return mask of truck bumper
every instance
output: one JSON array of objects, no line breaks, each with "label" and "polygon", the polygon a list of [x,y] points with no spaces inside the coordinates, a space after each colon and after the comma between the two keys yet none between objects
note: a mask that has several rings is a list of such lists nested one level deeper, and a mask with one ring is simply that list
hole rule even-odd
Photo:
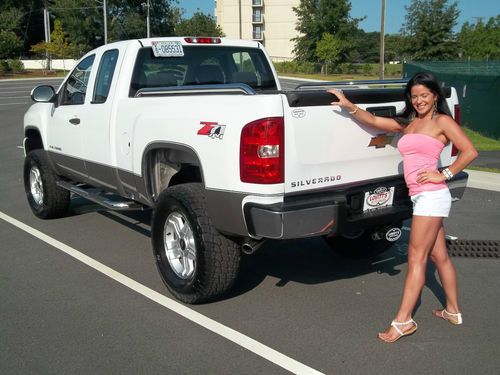
[{"label": "truck bumper", "polygon": [[[329,235],[340,235],[353,232],[362,229],[398,223],[412,216],[412,205],[404,181],[400,178],[396,179],[385,180],[361,186],[350,187],[342,191],[315,193],[316,194],[286,197],[283,203],[267,206],[249,203],[245,205],[244,212],[249,234],[254,237],[261,238],[285,239]],[[395,186],[394,202],[392,206],[363,212],[360,208],[364,198],[364,192],[373,190],[380,186]],[[466,187],[468,176],[464,171],[454,177],[448,184],[453,202],[461,199]]]}]

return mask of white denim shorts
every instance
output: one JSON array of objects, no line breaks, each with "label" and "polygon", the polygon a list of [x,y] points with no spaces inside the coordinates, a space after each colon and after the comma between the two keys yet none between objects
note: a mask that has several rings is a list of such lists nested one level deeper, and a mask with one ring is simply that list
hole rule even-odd
[{"label": "white denim shorts", "polygon": [[448,217],[451,207],[451,195],[448,188],[432,191],[427,191],[411,196],[411,199],[413,203],[413,215],[420,216]]}]

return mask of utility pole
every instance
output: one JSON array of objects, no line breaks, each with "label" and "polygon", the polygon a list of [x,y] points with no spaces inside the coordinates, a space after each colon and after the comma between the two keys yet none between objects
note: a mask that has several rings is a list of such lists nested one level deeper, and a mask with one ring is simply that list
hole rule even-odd
[{"label": "utility pole", "polygon": [[107,44],[107,5],[106,1],[108,0],[103,0],[103,15],[104,33],[104,44]]},{"label": "utility pole", "polygon": [[238,1],[239,20],[239,39],[242,39],[242,7],[241,0]]},{"label": "utility pole", "polygon": [[379,79],[383,80],[384,78],[384,70],[385,48],[385,0],[382,0],[381,21],[380,42],[380,52],[379,73]]},{"label": "utility pole", "polygon": [[146,20],[147,26],[147,38],[150,38],[150,0],[147,0],[146,6],[147,8],[147,16]]},{"label": "utility pole", "polygon": [[[45,42],[48,43],[50,42],[50,19],[47,0],[45,0],[44,3],[44,8],[43,12],[44,18],[44,24]],[[46,66],[47,70],[51,70],[50,56],[48,50],[46,50]]]}]

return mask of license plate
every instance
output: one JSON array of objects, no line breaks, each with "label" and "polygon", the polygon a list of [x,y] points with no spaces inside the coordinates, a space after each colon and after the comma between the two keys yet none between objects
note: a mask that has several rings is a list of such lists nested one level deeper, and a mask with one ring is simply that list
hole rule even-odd
[{"label": "license plate", "polygon": [[152,41],[152,47],[153,53],[155,57],[180,57],[184,56],[183,47],[180,41]]},{"label": "license plate", "polygon": [[395,187],[380,187],[372,191],[365,192],[363,208],[363,211],[366,211],[380,208],[390,206],[392,205],[394,197],[394,193]]}]

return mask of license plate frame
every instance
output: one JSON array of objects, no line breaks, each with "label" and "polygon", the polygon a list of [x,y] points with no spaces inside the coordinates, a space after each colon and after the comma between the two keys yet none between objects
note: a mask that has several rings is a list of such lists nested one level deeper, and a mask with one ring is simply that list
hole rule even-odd
[{"label": "license plate frame", "polygon": [[395,188],[393,185],[388,187],[384,186],[380,186],[373,190],[366,191],[364,194],[363,205],[363,212],[380,209],[381,208],[389,207],[393,205]]},{"label": "license plate frame", "polygon": [[183,57],[184,53],[182,43],[179,41],[152,41],[151,44],[153,53],[155,57]]}]

